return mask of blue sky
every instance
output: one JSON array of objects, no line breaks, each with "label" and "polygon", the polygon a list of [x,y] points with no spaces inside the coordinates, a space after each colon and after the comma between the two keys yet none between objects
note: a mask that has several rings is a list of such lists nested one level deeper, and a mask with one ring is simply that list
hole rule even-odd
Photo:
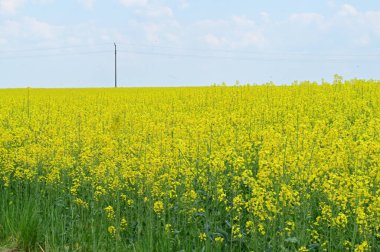
[{"label": "blue sky", "polygon": [[330,81],[335,72],[347,78],[367,78],[380,79],[380,4],[379,0],[367,1],[314,1],[306,0],[272,1],[252,0],[248,1],[212,0],[83,0],[0,0],[0,87],[93,87],[113,85],[113,42],[118,44],[118,80],[120,86],[173,86],[206,85],[224,82],[233,85],[237,79],[242,83],[262,83],[273,81],[279,84],[300,80],[319,81],[323,78]]}]

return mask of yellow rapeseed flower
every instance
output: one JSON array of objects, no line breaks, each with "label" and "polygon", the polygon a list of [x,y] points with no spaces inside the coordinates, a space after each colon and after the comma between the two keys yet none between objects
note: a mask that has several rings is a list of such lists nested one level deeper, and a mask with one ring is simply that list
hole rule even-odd
[{"label": "yellow rapeseed flower", "polygon": [[201,241],[205,241],[207,237],[206,233],[203,232],[199,234],[199,238]]},{"label": "yellow rapeseed flower", "polygon": [[125,231],[128,225],[128,223],[126,219],[126,218],[123,217],[121,220],[120,225],[121,230],[124,231]]},{"label": "yellow rapeseed flower", "polygon": [[164,210],[164,205],[162,201],[156,201],[155,203],[154,201],[153,209],[156,214],[160,215]]},{"label": "yellow rapeseed flower", "polygon": [[113,236],[116,234],[116,230],[115,226],[109,226],[107,229],[108,233]]},{"label": "yellow rapeseed flower", "polygon": [[367,241],[364,241],[360,244],[355,246],[355,248],[354,252],[363,252],[370,251],[370,247]]},{"label": "yellow rapeseed flower", "polygon": [[104,208],[104,210],[108,219],[113,219],[115,218],[115,214],[114,210],[112,206],[108,206]]},{"label": "yellow rapeseed flower", "polygon": [[223,243],[224,241],[224,237],[220,236],[216,236],[214,239],[216,243]]}]

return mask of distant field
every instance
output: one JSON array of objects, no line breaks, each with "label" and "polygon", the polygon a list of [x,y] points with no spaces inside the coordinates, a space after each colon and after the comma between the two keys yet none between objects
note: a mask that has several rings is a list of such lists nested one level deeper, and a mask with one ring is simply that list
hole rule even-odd
[{"label": "distant field", "polygon": [[380,251],[380,82],[359,80],[344,81],[337,80],[333,83],[320,85],[306,82],[290,86],[256,86],[173,88],[89,89],[20,89],[0,90],[0,250],[53,251]]}]

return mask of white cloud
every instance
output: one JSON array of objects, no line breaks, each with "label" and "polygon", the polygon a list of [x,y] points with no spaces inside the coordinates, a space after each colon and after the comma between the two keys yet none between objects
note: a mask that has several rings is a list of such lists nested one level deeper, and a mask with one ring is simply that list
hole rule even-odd
[{"label": "white cloud", "polygon": [[222,19],[206,19],[204,20],[196,21],[195,24],[197,26],[200,28],[204,28],[209,29],[218,28],[222,26],[226,26],[230,24],[231,21],[230,20]]},{"label": "white cloud", "polygon": [[40,21],[35,18],[26,18],[25,22],[29,29],[30,33],[32,33],[34,36],[42,38],[47,40],[55,38],[55,37],[57,30],[58,27],[52,25],[48,23]]},{"label": "white cloud", "polygon": [[179,0],[179,5],[181,9],[185,9],[189,7],[190,5],[188,1],[189,0]]},{"label": "white cloud", "polygon": [[55,41],[64,32],[64,27],[58,26],[44,22],[33,17],[23,17],[16,20],[6,20],[0,23],[0,34],[10,42],[14,42],[16,43],[19,41],[35,42],[44,43],[50,41]]},{"label": "white cloud", "polygon": [[197,21],[194,28],[199,30],[204,33],[202,36],[202,41],[211,47],[221,48],[223,47],[235,49],[235,48],[254,47],[260,47],[265,45],[266,39],[259,24],[253,19],[246,16],[233,16],[226,19],[209,19]]},{"label": "white cloud", "polygon": [[356,44],[364,46],[370,44],[372,41],[380,39],[380,11],[361,11],[351,5],[345,4],[338,10],[335,16],[331,21],[333,25],[337,28],[343,29],[350,35],[352,39]]},{"label": "white cloud", "polygon": [[255,26],[255,21],[252,19],[248,18],[245,16],[235,16],[231,19],[235,22],[236,25],[240,27],[247,26]]},{"label": "white cloud", "polygon": [[1,24],[0,29],[0,34],[1,34],[7,37],[12,36],[16,36],[20,33],[21,27],[21,26],[18,22],[11,20],[5,20],[4,23]]},{"label": "white cloud", "polygon": [[160,40],[159,32],[161,28],[160,27],[158,24],[147,24],[144,26],[144,30],[146,34],[147,41],[153,44],[158,43]]},{"label": "white cloud", "polygon": [[320,14],[316,13],[295,13],[290,16],[290,20],[294,22],[300,22],[304,24],[322,23],[324,21],[324,17]]},{"label": "white cloud", "polygon": [[166,17],[171,17],[173,16],[173,12],[172,9],[166,6],[159,6],[155,7],[147,6],[146,8],[142,9],[136,10],[136,14],[147,17],[151,18]]},{"label": "white cloud", "polygon": [[327,0],[327,6],[331,8],[337,7],[336,6],[336,0]]},{"label": "white cloud", "polygon": [[369,36],[368,35],[364,35],[360,37],[355,39],[355,41],[354,39],[356,45],[361,46],[366,46],[370,44],[371,40]]},{"label": "white cloud", "polygon": [[148,0],[119,0],[121,4],[122,4],[127,7],[144,7],[148,4]]},{"label": "white cloud", "polygon": [[269,14],[269,13],[265,11],[261,11],[263,12],[260,12],[260,15],[262,19],[267,20],[268,20],[270,15]]},{"label": "white cloud", "polygon": [[209,45],[213,47],[220,47],[225,45],[226,43],[227,45],[227,39],[223,37],[219,37],[214,34],[208,33],[210,34],[205,35],[204,37],[204,41]]},{"label": "white cloud", "polygon": [[142,27],[144,32],[144,36],[146,40],[149,44],[172,43],[177,44],[180,40],[181,34],[182,36],[181,29],[181,25],[177,21],[173,20],[168,20],[161,22],[135,23],[136,28]]},{"label": "white cloud", "polygon": [[247,47],[252,45],[255,46],[260,46],[264,44],[265,44],[266,40],[264,36],[261,32],[253,31],[251,32],[250,31],[243,33],[241,36],[241,40],[236,43],[235,46],[236,47]]},{"label": "white cloud", "polygon": [[56,0],[29,0],[28,2],[32,3],[33,4],[46,4],[54,2]]},{"label": "white cloud", "polygon": [[[341,47],[354,47],[358,46],[365,47],[371,45],[375,41],[379,41],[380,37],[380,11],[362,11],[352,5],[345,4],[336,8],[335,12],[328,16],[324,16],[318,13],[295,13],[289,16],[289,20],[283,24],[289,27],[285,29],[291,34],[303,34],[303,40],[305,44],[314,43],[324,43],[324,41],[331,41],[328,43],[336,43],[338,40]],[[277,27],[278,31],[286,27]]]},{"label": "white cloud", "polygon": [[151,2],[147,0],[119,0],[121,4],[128,8],[134,9],[134,13],[140,16],[146,17],[149,18],[154,18],[171,17],[173,16],[173,12],[171,8],[169,6],[163,5],[157,2]]},{"label": "white cloud", "polygon": [[205,43],[213,48],[221,48],[226,47],[232,49],[237,49],[252,46],[256,46],[254,47],[260,46],[264,44],[266,40],[262,33],[258,32],[251,32],[247,31],[247,32],[240,33],[238,38],[234,39],[232,39],[228,37],[222,35],[218,36],[212,33],[209,33],[202,38]]},{"label": "white cloud", "polygon": [[78,2],[82,4],[86,9],[92,9],[95,3],[95,0],[78,0]]},{"label": "white cloud", "polygon": [[167,33],[166,33],[164,37],[169,43],[180,44],[181,42],[181,38],[179,33],[175,32],[169,32]]},{"label": "white cloud", "polygon": [[[330,26],[329,22],[328,22],[324,16],[318,13],[295,13],[291,15],[289,19],[292,24],[292,26],[308,26],[307,29],[311,29],[309,28],[312,27],[316,28],[319,32],[321,31],[323,32],[328,30]],[[305,30],[305,27],[301,28]]]},{"label": "white cloud", "polygon": [[380,36],[380,11],[368,11],[370,12],[366,12],[364,16],[365,16],[365,20],[372,26],[373,32]]},{"label": "white cloud", "polygon": [[44,4],[53,2],[53,0],[0,0],[0,13],[3,13],[14,14],[21,8],[27,4]]},{"label": "white cloud", "polygon": [[338,11],[338,15],[347,16],[354,16],[358,15],[358,12],[354,6],[348,4],[344,4],[346,5],[343,5],[341,9]]},{"label": "white cloud", "polygon": [[19,27],[18,23],[13,21],[7,20],[6,20],[2,23],[0,23],[0,45],[4,45],[7,43],[11,36],[13,36],[16,34],[18,34],[19,28]]},{"label": "white cloud", "polygon": [[13,14],[16,13],[17,10],[24,5],[26,1],[24,0],[0,0],[0,11],[4,13],[9,13]]}]

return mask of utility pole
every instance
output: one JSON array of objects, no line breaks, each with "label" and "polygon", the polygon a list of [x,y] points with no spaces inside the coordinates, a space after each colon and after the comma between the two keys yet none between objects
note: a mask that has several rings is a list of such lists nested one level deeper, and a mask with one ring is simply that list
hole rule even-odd
[{"label": "utility pole", "polygon": [[115,69],[115,88],[117,88],[117,47],[116,43],[114,43],[115,51],[115,67],[114,65]]}]

